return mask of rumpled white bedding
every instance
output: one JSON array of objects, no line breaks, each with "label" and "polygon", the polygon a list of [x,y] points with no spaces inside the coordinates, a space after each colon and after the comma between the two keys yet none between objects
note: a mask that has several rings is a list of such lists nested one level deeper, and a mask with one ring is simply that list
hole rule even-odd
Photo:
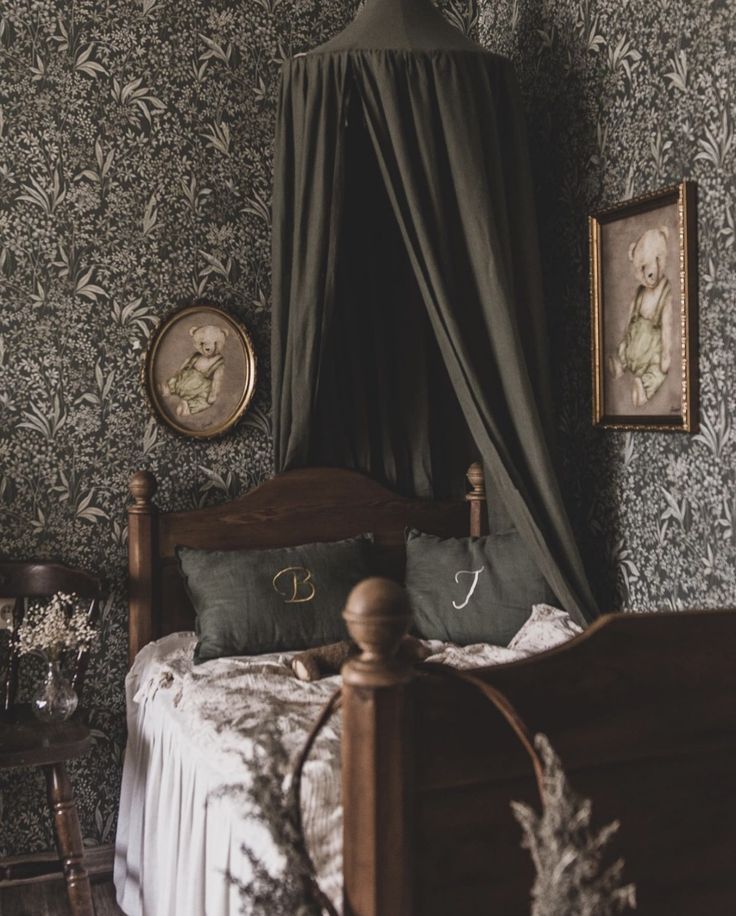
[{"label": "rumpled white bedding", "polygon": [[[278,722],[291,755],[298,754],[318,713],[341,682],[338,676],[307,684],[294,678],[288,665],[289,653],[215,660],[193,667],[192,654],[196,639],[193,633],[176,633],[146,646],[138,655],[126,680],[128,735],[116,843],[114,878],[118,904],[127,916],[234,916],[249,911],[236,882],[248,882],[251,866],[241,850],[245,843],[271,872],[277,874],[282,863],[263,819],[247,798],[260,726],[267,718]],[[305,835],[323,889],[341,909],[341,820],[339,758],[339,716],[335,716],[318,737],[303,774],[302,803]],[[513,661],[558,645],[581,631],[566,613],[546,605],[535,605],[530,617],[507,648],[483,644],[459,647],[432,641],[432,659],[464,669]]]}]

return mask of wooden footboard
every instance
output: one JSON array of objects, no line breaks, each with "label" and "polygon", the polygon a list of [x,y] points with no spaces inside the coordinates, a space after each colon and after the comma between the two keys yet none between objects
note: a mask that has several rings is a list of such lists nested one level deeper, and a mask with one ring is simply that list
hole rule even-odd
[{"label": "wooden footboard", "polygon": [[[625,877],[637,885],[638,912],[652,916],[732,916],[736,909],[736,661],[736,614],[730,611],[608,615],[566,645],[524,661],[476,672],[510,699],[532,732],[545,732],[560,755],[575,789],[592,799],[598,825],[618,818],[622,824],[612,854],[626,858]],[[345,913],[354,916],[420,916],[478,914],[527,915],[533,874],[529,854],[520,848],[521,832],[508,807],[511,799],[524,799],[539,807],[530,761],[504,720],[484,697],[471,687],[407,669],[397,659],[394,651],[410,617],[403,591],[391,583],[371,579],[353,597],[344,616],[363,654],[344,668],[343,777]]]}]

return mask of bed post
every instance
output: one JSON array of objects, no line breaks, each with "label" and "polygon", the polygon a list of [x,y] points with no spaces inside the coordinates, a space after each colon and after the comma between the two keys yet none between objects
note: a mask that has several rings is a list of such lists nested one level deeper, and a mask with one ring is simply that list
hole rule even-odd
[{"label": "bed post", "polygon": [[467,479],[471,486],[471,490],[466,495],[466,499],[469,503],[470,509],[470,535],[476,537],[488,534],[488,518],[485,485],[483,468],[480,462],[475,462],[469,468],[466,475]]},{"label": "bed post", "polygon": [[342,761],[344,916],[412,916],[412,903],[409,793],[412,750],[408,685],[413,669],[397,657],[398,646],[409,625],[410,611],[405,590],[391,580],[374,578],[363,581],[352,590],[343,614],[351,636],[362,652],[342,668],[343,682],[342,704],[343,716]]},{"label": "bed post", "polygon": [[133,661],[138,651],[154,638],[154,610],[155,568],[154,557],[156,541],[156,509],[152,501],[157,488],[157,482],[153,474],[147,471],[137,471],[131,479],[129,487],[133,502],[128,507],[129,602],[129,666]]}]

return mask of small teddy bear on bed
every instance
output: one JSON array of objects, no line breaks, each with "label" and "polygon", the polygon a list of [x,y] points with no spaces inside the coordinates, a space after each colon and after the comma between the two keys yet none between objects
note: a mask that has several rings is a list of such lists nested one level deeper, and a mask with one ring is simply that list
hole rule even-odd
[{"label": "small teddy bear on bed", "polygon": [[221,388],[225,363],[222,350],[229,333],[228,329],[214,325],[192,326],[189,331],[193,339],[195,351],[174,375],[160,386],[163,396],[177,396],[181,399],[176,409],[177,416],[188,416],[202,411],[215,404]]},{"label": "small teddy bear on bed", "polygon": [[[340,642],[309,649],[292,657],[291,662],[292,671],[297,678],[304,681],[313,681],[339,673],[344,663],[359,652],[358,647],[349,639]],[[398,657],[410,664],[416,664],[425,660],[433,653],[422,641],[405,634],[398,650]]]},{"label": "small teddy bear on bed", "polygon": [[670,282],[666,274],[669,232],[668,226],[646,230],[629,248],[629,257],[639,284],[631,304],[626,330],[615,354],[608,358],[609,371],[614,378],[620,378],[626,370],[633,374],[632,401],[634,407],[641,407],[654,396],[666,378],[671,362],[672,332],[671,328],[672,294]]}]

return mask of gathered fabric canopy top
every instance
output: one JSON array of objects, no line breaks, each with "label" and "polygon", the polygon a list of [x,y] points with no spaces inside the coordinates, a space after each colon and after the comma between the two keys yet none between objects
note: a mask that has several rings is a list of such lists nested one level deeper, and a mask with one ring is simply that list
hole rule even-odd
[{"label": "gathered fabric canopy top", "polygon": [[538,246],[525,128],[511,63],[484,50],[447,23],[427,0],[369,0],[354,22],[331,42],[284,64],[278,115],[274,179],[272,373],[276,470],[320,464],[356,467],[406,492],[438,497],[457,491],[468,463],[481,455],[488,483],[491,532],[516,528],[527,556],[543,574],[560,603],[581,623],[595,616],[595,607],[559,488],[551,453],[553,414],[550,404]]}]

